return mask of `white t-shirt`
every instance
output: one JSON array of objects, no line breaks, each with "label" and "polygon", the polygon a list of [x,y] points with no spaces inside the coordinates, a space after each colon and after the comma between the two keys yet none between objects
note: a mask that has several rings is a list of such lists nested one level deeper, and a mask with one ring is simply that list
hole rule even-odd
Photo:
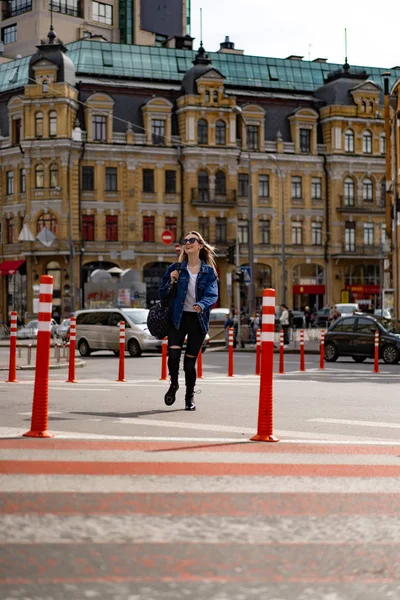
[{"label": "white t-shirt", "polygon": [[196,284],[197,274],[192,274],[189,268],[187,268],[189,275],[189,281],[188,288],[184,305],[183,310],[189,312],[197,312],[193,310],[193,305],[196,304],[195,289]]}]

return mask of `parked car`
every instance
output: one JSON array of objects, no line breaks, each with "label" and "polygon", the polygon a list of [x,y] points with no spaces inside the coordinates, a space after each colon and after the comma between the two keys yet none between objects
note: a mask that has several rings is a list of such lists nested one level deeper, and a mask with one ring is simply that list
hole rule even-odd
[{"label": "parked car", "polygon": [[57,326],[56,332],[57,336],[61,338],[63,341],[67,341],[69,338],[71,320],[70,318],[66,318],[65,320],[64,318],[60,325]]},{"label": "parked car", "polygon": [[394,317],[394,309],[392,308],[387,308],[385,309],[375,309],[374,312],[374,316],[377,317],[382,317],[386,318],[391,319]]},{"label": "parked car", "polygon": [[315,317],[315,325],[318,327],[324,328],[328,326],[328,322],[330,311],[330,307],[326,307],[317,311]]},{"label": "parked car", "polygon": [[392,364],[398,363],[400,359],[400,323],[393,320],[385,319],[378,319],[369,315],[356,315],[338,318],[330,327],[325,335],[325,359],[330,362],[334,362],[341,356],[351,356],[355,362],[362,362],[367,358],[374,358],[374,348],[375,332],[379,331],[379,356],[383,359],[385,363]]},{"label": "parked car", "polygon": [[294,310],[292,311],[293,319],[293,327],[297,329],[304,329],[305,327],[305,320],[304,313],[301,311]]},{"label": "parked car", "polygon": [[356,303],[337,303],[339,304],[335,304],[335,309],[339,312],[341,316],[352,315],[360,310],[358,304]]},{"label": "parked car", "polygon": [[227,317],[230,313],[230,309],[228,308],[214,308],[210,310],[210,322],[218,321],[222,321],[225,323]]},{"label": "parked car", "polygon": [[151,335],[147,327],[147,317],[149,310],[144,308],[105,308],[103,309],[89,309],[76,312],[76,343],[81,356],[89,356],[93,351],[110,350],[117,356],[119,355],[119,325],[121,321],[125,321],[125,345],[126,349],[132,357],[139,357],[143,351],[159,350],[162,342]]},{"label": "parked car", "polygon": [[[36,339],[38,332],[38,320],[31,320],[24,326],[23,326],[17,330],[17,339]],[[56,321],[53,319],[51,319],[51,334],[55,333],[57,325]]]}]

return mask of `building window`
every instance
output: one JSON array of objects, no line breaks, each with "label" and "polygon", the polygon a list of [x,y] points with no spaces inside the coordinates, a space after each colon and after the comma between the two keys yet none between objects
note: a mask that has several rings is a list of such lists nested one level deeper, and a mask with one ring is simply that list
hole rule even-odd
[{"label": "building window", "polygon": [[256,125],[248,125],[247,128],[247,145],[249,149],[254,150],[258,150],[259,148],[259,143],[258,139],[259,127]]},{"label": "building window", "polygon": [[371,132],[367,131],[366,130],[363,134],[362,139],[362,145],[363,153],[371,154],[372,152],[372,136]]},{"label": "building window", "polygon": [[95,240],[95,215],[82,215],[82,240],[87,242]]},{"label": "building window", "polygon": [[11,0],[7,3],[7,7],[3,11],[3,19],[5,19],[19,15],[32,10],[32,4],[31,0]]},{"label": "building window", "polygon": [[321,200],[322,198],[322,178],[318,177],[313,177],[311,183],[311,196],[313,200]]},{"label": "building window", "polygon": [[218,102],[219,101],[218,92],[219,91],[214,91],[213,94],[213,100],[214,102]]},{"label": "building window", "polygon": [[10,195],[14,193],[14,172],[12,171],[7,171],[6,176],[6,191],[7,195]]},{"label": "building window", "polygon": [[312,245],[317,246],[321,246],[322,244],[322,223],[318,222],[312,222],[312,232],[311,230],[312,236]]},{"label": "building window", "polygon": [[238,193],[239,197],[247,197],[248,195],[249,182],[249,178],[247,173],[239,173],[238,178]]},{"label": "building window", "polygon": [[173,237],[173,241],[177,241],[177,218],[175,217],[166,217],[165,220],[165,229],[171,232]]},{"label": "building window", "polygon": [[43,137],[43,114],[40,112],[35,115],[35,137]]},{"label": "building window", "polygon": [[53,164],[50,168],[50,188],[54,188],[58,187],[59,183],[59,173],[58,166]]},{"label": "building window", "polygon": [[219,243],[226,243],[227,239],[227,219],[224,217],[217,217],[216,220],[216,242]]},{"label": "building window", "polygon": [[154,193],[154,170],[152,169],[143,169],[143,192],[146,193]]},{"label": "building window", "polygon": [[45,227],[48,229],[55,235],[57,234],[57,220],[55,216],[50,213],[46,213],[37,219],[37,234],[41,232]]},{"label": "building window", "polygon": [[164,145],[165,141],[165,121],[160,119],[152,119],[152,143],[155,145]]},{"label": "building window", "polygon": [[92,166],[83,166],[82,169],[82,189],[84,190],[93,191],[94,189],[94,167]]},{"label": "building window", "polygon": [[52,137],[57,135],[57,112],[55,111],[51,111],[49,115],[49,135]]},{"label": "building window", "polygon": [[260,231],[261,243],[264,245],[269,245],[270,243],[270,233],[271,235],[270,221],[261,221],[260,224]]},{"label": "building window", "polygon": [[203,119],[199,119],[197,126],[198,142],[198,144],[204,145],[208,144],[208,125],[207,121]]},{"label": "building window", "polygon": [[300,152],[305,153],[310,153],[311,151],[311,130],[301,128],[299,132],[300,136]]},{"label": "building window", "polygon": [[386,139],[385,134],[381,134],[380,139],[380,152],[383,156],[386,152]]},{"label": "building window", "polygon": [[5,45],[16,42],[17,40],[17,24],[13,24],[13,25],[6,27],[2,28],[1,33],[2,37],[2,41]]},{"label": "building window", "polygon": [[248,244],[248,221],[244,221],[240,220],[242,221],[238,221],[237,232],[239,243]]},{"label": "building window", "polygon": [[386,181],[384,178],[381,182],[381,197],[380,204],[381,206],[385,206],[386,204]]},{"label": "building window", "polygon": [[44,166],[42,165],[38,165],[35,169],[35,187],[39,189],[44,188]]},{"label": "building window", "polygon": [[50,0],[50,5],[53,11],[57,12],[71,16],[78,17],[83,17],[82,11],[81,11],[79,6],[80,2],[79,0]]},{"label": "building window", "polygon": [[224,121],[220,120],[219,119],[216,123],[216,144],[219,145],[225,145],[226,143],[226,125]]},{"label": "building window", "polygon": [[354,182],[352,178],[346,178],[344,182],[344,205],[347,206],[354,206],[355,202],[355,191]]},{"label": "building window", "polygon": [[106,117],[101,115],[93,115],[92,119],[93,141],[106,141],[107,137],[106,132]]},{"label": "building window", "polygon": [[168,194],[175,194],[176,192],[176,171],[174,170],[166,170],[165,173],[165,193]]},{"label": "building window", "polygon": [[117,182],[117,168],[115,167],[106,167],[105,174],[105,190],[108,191],[117,191],[118,187]]},{"label": "building window", "polygon": [[363,200],[366,201],[372,201],[373,199],[373,186],[372,182],[369,178],[365,178],[363,181]]},{"label": "building window", "polygon": [[106,241],[109,242],[114,242],[118,241],[118,216],[114,215],[106,215]]},{"label": "building window", "polygon": [[5,243],[11,244],[13,243],[14,233],[14,221],[13,217],[9,217],[11,218],[6,219],[6,236],[7,242]]},{"label": "building window", "polygon": [[348,252],[354,252],[356,248],[355,239],[355,222],[349,221],[348,220],[345,224],[345,250]]},{"label": "building window", "polygon": [[226,196],[226,176],[224,172],[219,170],[216,174],[215,185],[215,191],[216,195]]},{"label": "building window", "polygon": [[264,198],[269,198],[270,194],[269,181],[269,175],[259,175],[258,183],[259,185],[259,197]]},{"label": "building window", "polygon": [[198,224],[198,228],[199,232],[203,238],[203,239],[208,240],[210,239],[210,234],[209,217],[199,217]]},{"label": "building window", "polygon": [[111,5],[93,1],[92,4],[92,20],[105,24],[109,25],[113,25],[113,8]]},{"label": "building window", "polygon": [[19,172],[19,187],[20,193],[25,193],[26,191],[26,170],[25,168],[21,168]]},{"label": "building window", "polygon": [[292,179],[292,199],[302,199],[302,177],[300,176],[293,176]]},{"label": "building window", "polygon": [[14,119],[12,125],[12,134],[13,144],[19,144],[22,138],[22,120],[20,119]]},{"label": "building window", "polygon": [[374,227],[373,223],[365,223],[364,226],[364,245],[367,246],[373,246],[374,244]]},{"label": "building window", "polygon": [[144,216],[143,219],[143,241],[146,242],[154,242],[155,238],[155,220],[153,216]]},{"label": "building window", "polygon": [[199,171],[198,176],[198,195],[199,201],[204,202],[208,202],[209,200],[209,180],[207,171]]},{"label": "building window", "polygon": [[353,153],[354,151],[354,132],[351,130],[347,130],[345,133],[345,152],[348,152]]},{"label": "building window", "polygon": [[210,102],[210,93],[207,89],[205,92],[205,102]]},{"label": "building window", "polygon": [[292,225],[292,244],[295,245],[302,245],[303,241],[303,227],[301,222],[293,222]]}]

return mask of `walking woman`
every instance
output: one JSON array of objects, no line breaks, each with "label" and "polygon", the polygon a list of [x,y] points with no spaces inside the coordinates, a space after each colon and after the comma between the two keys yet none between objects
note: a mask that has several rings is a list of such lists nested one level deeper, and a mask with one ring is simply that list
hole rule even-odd
[{"label": "walking woman", "polygon": [[218,296],[218,289],[214,250],[197,231],[190,231],[182,241],[182,248],[179,258],[179,262],[171,265],[163,277],[159,291],[160,298],[164,299],[177,281],[177,291],[171,306],[171,325],[168,336],[168,365],[170,380],[170,386],[164,398],[165,404],[170,407],[175,401],[177,391],[179,387],[178,379],[179,367],[183,343],[187,334],[186,349],[184,360],[184,367],[186,388],[185,401],[185,410],[195,411],[194,392],[196,380],[196,361],[209,326],[209,318],[210,310],[217,300]]}]

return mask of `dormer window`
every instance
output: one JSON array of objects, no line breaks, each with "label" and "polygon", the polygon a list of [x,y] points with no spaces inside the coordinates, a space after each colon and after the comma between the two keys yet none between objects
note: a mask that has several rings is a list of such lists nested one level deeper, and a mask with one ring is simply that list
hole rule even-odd
[{"label": "dormer window", "polygon": [[42,83],[42,89],[43,93],[47,93],[49,89],[48,81],[46,80],[45,79]]},{"label": "dormer window", "polygon": [[106,133],[106,117],[102,115],[93,115],[92,119],[93,135],[93,141],[106,141],[107,138]]},{"label": "dormer window", "polygon": [[161,119],[152,119],[152,143],[155,145],[164,145],[165,141],[165,120]]},{"label": "dormer window", "polygon": [[300,128],[299,135],[300,133],[300,152],[305,153],[310,153],[311,151],[311,130],[309,129]]},{"label": "dormer window", "polygon": [[258,150],[259,146],[258,137],[259,129],[257,125],[248,125],[247,130],[247,144],[249,149],[254,150]]},{"label": "dormer window", "polygon": [[43,113],[39,112],[40,113],[36,113],[35,120],[35,137],[43,137]]}]

